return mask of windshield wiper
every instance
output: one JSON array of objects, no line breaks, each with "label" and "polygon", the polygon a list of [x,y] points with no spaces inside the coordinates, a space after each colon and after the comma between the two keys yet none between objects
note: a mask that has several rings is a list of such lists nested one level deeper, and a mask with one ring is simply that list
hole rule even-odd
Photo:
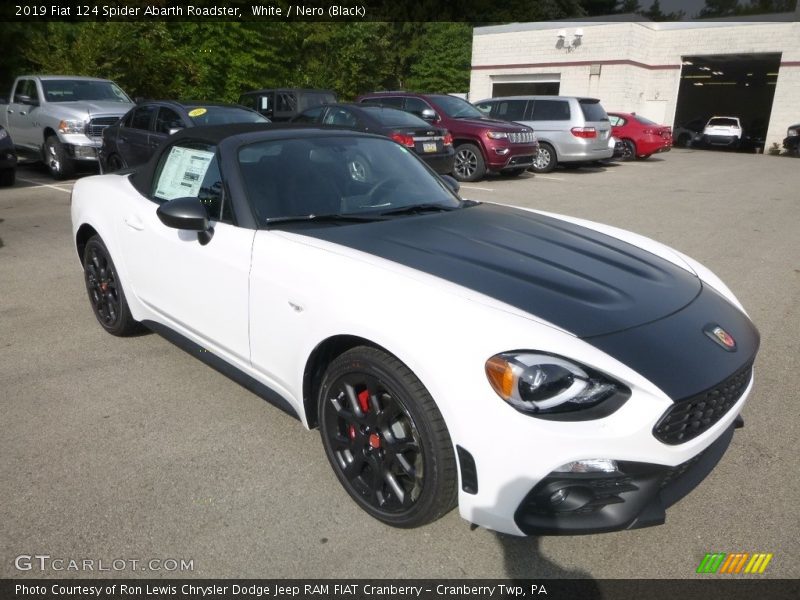
[{"label": "windshield wiper", "polygon": [[377,214],[385,216],[409,214],[418,214],[426,212],[446,212],[454,210],[457,210],[465,205],[463,201],[457,206],[447,206],[436,203],[424,203],[400,207],[383,211]]},{"label": "windshield wiper", "polygon": [[265,223],[269,225],[298,222],[310,222],[333,223],[341,222],[345,223],[368,222],[382,220],[384,219],[379,215],[338,214],[329,214],[317,215],[312,214],[306,215],[286,216],[267,218]]}]

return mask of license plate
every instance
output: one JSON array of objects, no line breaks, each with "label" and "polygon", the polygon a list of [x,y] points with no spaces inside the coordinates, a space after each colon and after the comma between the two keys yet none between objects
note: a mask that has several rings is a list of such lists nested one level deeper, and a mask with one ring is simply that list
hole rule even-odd
[{"label": "license plate", "polygon": [[423,152],[428,153],[437,151],[437,144],[434,142],[424,142],[423,145]]}]

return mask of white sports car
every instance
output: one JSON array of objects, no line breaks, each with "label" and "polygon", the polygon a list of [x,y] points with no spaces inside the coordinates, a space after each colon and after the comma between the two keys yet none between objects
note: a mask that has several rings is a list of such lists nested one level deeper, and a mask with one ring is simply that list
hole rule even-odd
[{"label": "white sports car", "polygon": [[344,489],[368,514],[392,526],[417,527],[443,515],[456,506],[467,521],[513,535],[608,532],[663,523],[666,508],[694,488],[719,461],[741,420],[739,414],[752,388],[752,369],[760,335],[731,291],[707,269],[691,259],[652,240],[611,227],[542,212],[459,199],[455,180],[437,177],[412,151],[386,138],[353,132],[297,126],[236,125],[187,129],[171,137],[147,165],[136,171],[84,178],[75,183],[71,210],[74,236],[92,309],[101,325],[112,335],[126,335],[143,325],[176,342],[320,432],[325,453]]}]

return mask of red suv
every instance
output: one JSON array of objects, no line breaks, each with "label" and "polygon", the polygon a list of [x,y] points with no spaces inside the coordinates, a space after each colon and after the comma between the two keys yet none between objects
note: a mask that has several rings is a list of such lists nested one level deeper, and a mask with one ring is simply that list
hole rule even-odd
[{"label": "red suv", "polygon": [[361,95],[356,101],[405,110],[450,131],[454,139],[455,155],[453,174],[459,181],[478,181],[488,172],[499,172],[513,176],[519,175],[532,165],[538,151],[538,143],[532,129],[517,123],[488,119],[471,104],[457,97],[443,94],[422,94],[403,92],[381,92]]}]

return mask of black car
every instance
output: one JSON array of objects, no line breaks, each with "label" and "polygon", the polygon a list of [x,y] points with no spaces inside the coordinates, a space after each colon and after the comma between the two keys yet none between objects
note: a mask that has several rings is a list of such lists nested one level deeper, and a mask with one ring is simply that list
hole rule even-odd
[{"label": "black car", "polygon": [[269,119],[252,110],[237,105],[213,103],[165,101],[144,101],[132,109],[114,125],[107,127],[103,132],[103,143],[99,153],[101,168],[106,172],[137,166],[148,161],[158,146],[171,135],[184,128],[208,125],[223,125],[235,123],[268,123]]},{"label": "black car", "polygon": [[6,129],[0,126],[0,186],[10,186],[14,184],[17,161],[17,157],[12,140]]},{"label": "black car", "polygon": [[789,154],[800,155],[800,123],[788,127],[787,136],[783,141],[783,147]]},{"label": "black car", "polygon": [[293,122],[335,126],[382,135],[389,137],[417,154],[435,171],[440,174],[450,174],[453,170],[454,156],[453,139],[450,133],[445,129],[437,127],[412,114],[402,110],[372,105],[330,104],[309,109],[294,118]]},{"label": "black car", "polygon": [[329,90],[289,88],[281,89],[263,89],[246,92],[239,97],[239,104],[258,112],[275,122],[289,121],[302,112],[312,107],[337,102],[336,94]]}]

